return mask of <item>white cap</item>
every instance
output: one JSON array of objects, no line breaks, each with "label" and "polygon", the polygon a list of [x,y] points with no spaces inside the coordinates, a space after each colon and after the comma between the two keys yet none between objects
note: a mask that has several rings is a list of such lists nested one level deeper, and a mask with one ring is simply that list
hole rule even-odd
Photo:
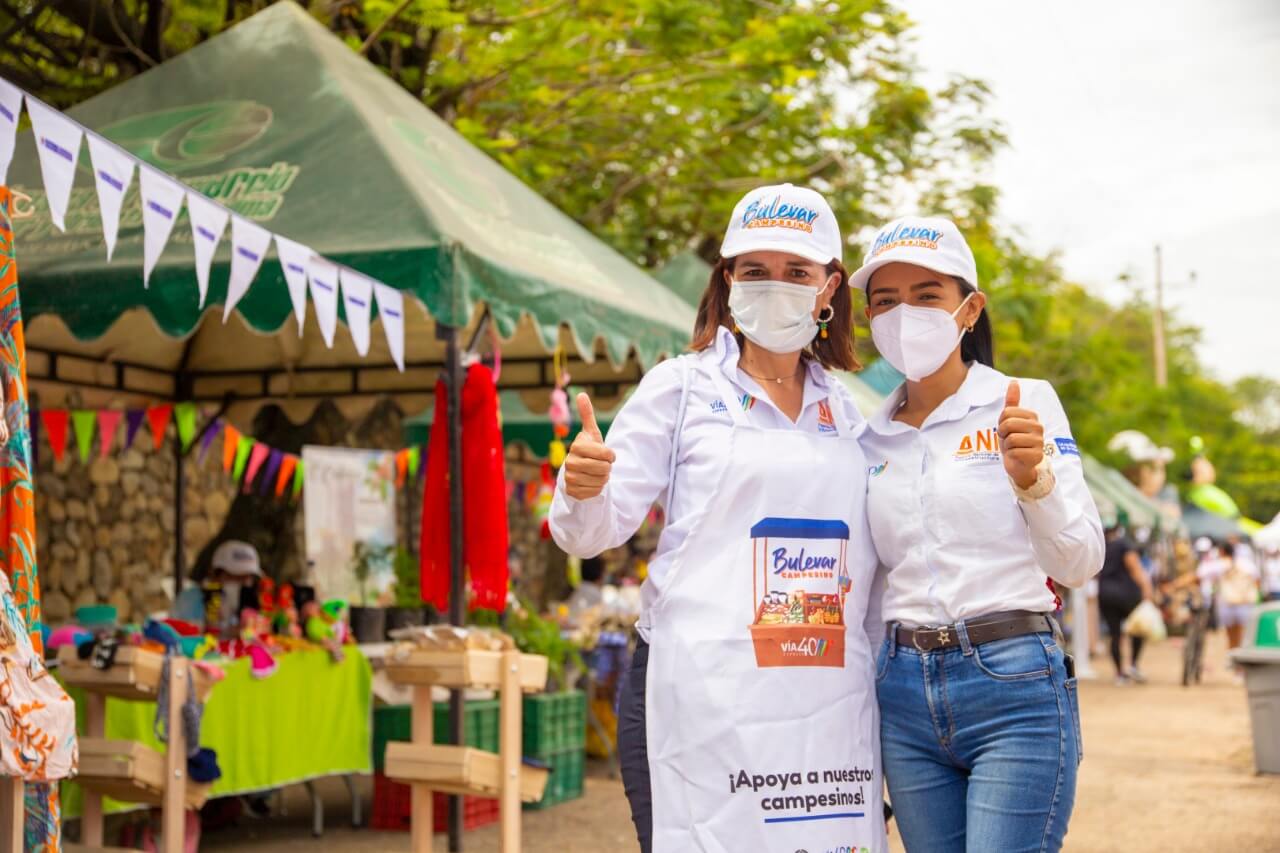
[{"label": "white cap", "polygon": [[976,263],[972,251],[954,223],[945,218],[910,216],[895,220],[881,228],[870,245],[863,264],[851,277],[850,286],[864,291],[872,274],[882,266],[892,263],[904,263],[919,266],[941,274],[962,278],[972,286],[978,288]]},{"label": "white cap", "polygon": [[817,263],[825,264],[842,258],[842,238],[834,213],[824,198],[812,189],[787,184],[756,188],[746,194],[736,205],[720,250],[721,258],[732,258],[752,251],[778,251],[796,255]]},{"label": "white cap", "polygon": [[216,570],[221,570],[235,576],[262,576],[258,553],[252,545],[239,540],[228,540],[219,545],[212,556],[211,567]]}]

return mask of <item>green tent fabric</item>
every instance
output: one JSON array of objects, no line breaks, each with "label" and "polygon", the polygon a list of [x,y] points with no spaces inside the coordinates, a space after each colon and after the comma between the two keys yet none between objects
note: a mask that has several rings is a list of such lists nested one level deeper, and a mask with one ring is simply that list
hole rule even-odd
[{"label": "green tent fabric", "polygon": [[1122,473],[1106,466],[1088,454],[1082,454],[1086,483],[1099,506],[1101,515],[1104,501],[1115,507],[1116,514],[1123,516],[1129,526],[1144,527],[1154,530],[1161,530],[1165,522],[1160,508],[1136,488]]},{"label": "green tent fabric", "polygon": [[[690,307],[515,178],[292,2],[281,2],[168,62],[70,110],[69,115],[142,159],[271,230],[417,297],[436,321],[464,327],[483,302],[503,335],[510,337],[525,314],[531,317],[545,347],[554,347],[566,322],[580,353],[591,361],[594,341],[601,339],[613,361],[623,363],[632,347],[644,364],[684,346],[694,318]],[[80,153],[80,172],[62,235],[50,223],[31,133],[21,133],[9,179],[34,200],[35,215],[16,224],[26,318],[56,313],[79,341],[99,337],[128,310],[143,306],[163,333],[176,338],[191,333],[200,321],[189,224],[184,213],[146,291],[142,284],[142,235],[136,178],[125,204],[114,260],[107,262],[87,149]],[[292,314],[286,286],[273,251],[237,310],[256,333],[276,332]],[[224,300],[230,259],[229,235],[223,239],[210,276],[210,304]]]},{"label": "green tent fabric", "polygon": [[686,251],[675,256],[656,272],[655,277],[688,304],[696,308],[709,282],[712,266],[692,251]]}]

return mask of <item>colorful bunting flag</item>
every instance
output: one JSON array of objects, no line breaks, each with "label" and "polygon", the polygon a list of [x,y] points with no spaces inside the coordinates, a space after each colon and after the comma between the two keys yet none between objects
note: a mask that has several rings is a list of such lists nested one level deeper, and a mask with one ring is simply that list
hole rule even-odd
[{"label": "colorful bunting flag", "polygon": [[291,482],[295,468],[299,460],[295,454],[286,453],[283,457],[277,477],[275,487],[275,496],[278,498],[283,496],[286,487]]},{"label": "colorful bunting flag", "polygon": [[420,465],[420,449],[417,445],[409,449],[408,464],[408,468],[409,476],[416,479]]},{"label": "colorful bunting flag", "polygon": [[234,215],[231,219],[231,238],[232,256],[228,292],[224,309],[223,321],[226,322],[235,307],[248,290],[270,245],[272,236],[270,232],[249,221]]},{"label": "colorful bunting flag", "polygon": [[149,278],[164,250],[181,209],[185,193],[182,185],[147,165],[139,163],[139,175],[144,233],[144,288],[149,287]]},{"label": "colorful bunting flag", "polygon": [[115,432],[123,414],[120,410],[104,409],[97,412],[98,431],[100,436],[100,458],[106,458],[113,444]]},{"label": "colorful bunting flag", "polygon": [[72,422],[81,462],[87,462],[91,447],[95,424],[97,419],[97,413],[92,410],[74,410],[71,414]]},{"label": "colorful bunting flag", "polygon": [[61,462],[64,456],[67,439],[68,423],[69,414],[67,410],[61,409],[50,409],[40,411],[41,420],[48,435],[51,448],[56,462]]},{"label": "colorful bunting flag", "polygon": [[224,429],[223,462],[223,469],[225,473],[230,473],[233,467],[234,461],[239,444],[241,435],[237,428],[228,423]]},{"label": "colorful bunting flag", "polygon": [[0,78],[0,185],[7,185],[7,171],[12,159],[15,147],[17,129],[22,107],[23,91]]},{"label": "colorful bunting flag", "polygon": [[396,487],[399,489],[404,487],[406,478],[408,459],[408,454],[407,450],[401,450],[395,454],[396,478]]},{"label": "colorful bunting flag", "polygon": [[186,197],[194,248],[196,273],[199,298],[198,305],[202,310],[206,301],[211,264],[219,243],[226,228],[229,217],[228,211],[195,192],[188,192]]},{"label": "colorful bunting flag", "polygon": [[170,404],[165,404],[148,408],[146,414],[153,436],[153,446],[157,451],[162,446],[169,421],[172,415],[174,407]]},{"label": "colorful bunting flag", "polygon": [[212,444],[216,437],[222,430],[224,423],[221,418],[216,418],[213,423],[208,425],[201,438],[201,445],[198,456],[198,464],[203,465]]},{"label": "colorful bunting flag", "polygon": [[249,493],[254,482],[264,462],[270,453],[272,449],[267,445],[255,442],[252,448],[245,478],[244,479],[244,489],[245,493]]},{"label": "colorful bunting flag", "polygon": [[404,318],[404,301],[402,292],[379,282],[374,282],[374,287],[379,315],[390,352],[400,372],[405,371],[404,334],[405,325]]},{"label": "colorful bunting flag", "polygon": [[235,481],[239,482],[242,476],[251,451],[256,442],[253,438],[247,436],[241,435],[237,443],[232,471],[232,476]]},{"label": "colorful bunting flag", "polygon": [[137,434],[146,416],[146,409],[131,409],[126,411],[126,436],[125,443],[122,449],[126,450],[130,449]]},{"label": "colorful bunting flag", "polygon": [[120,212],[134,174],[134,161],[120,149],[95,134],[89,133],[87,139],[100,211],[104,236],[107,246],[107,260],[111,260],[118,235]]},{"label": "colorful bunting flag", "polygon": [[60,231],[65,231],[65,214],[73,185],[83,132],[79,126],[61,113],[28,96],[26,102],[28,114],[31,119],[51,220]]},{"label": "colorful bunting flag", "polygon": [[272,448],[259,486],[259,493],[264,496],[270,494],[273,488],[276,484],[276,476],[281,464],[283,456],[283,451]]},{"label": "colorful bunting flag", "polygon": [[278,258],[282,268],[296,319],[299,338],[303,335],[305,325],[308,267],[314,252],[308,247],[277,235],[275,239]]},{"label": "colorful bunting flag", "polygon": [[332,348],[337,322],[338,288],[339,284],[338,266],[318,256],[313,256],[308,266],[310,292],[318,324],[327,347]]},{"label": "colorful bunting flag", "polygon": [[373,290],[373,280],[345,267],[340,270],[341,291],[346,314],[347,325],[353,340],[357,353],[362,356],[368,355],[370,341],[369,331]]},{"label": "colorful bunting flag", "polygon": [[296,463],[292,486],[292,492],[291,499],[296,500],[303,490],[304,470],[304,461],[299,458]]},{"label": "colorful bunting flag", "polygon": [[188,450],[195,436],[197,409],[195,404],[191,402],[183,402],[177,404],[174,408],[175,419],[182,449],[184,452]]}]

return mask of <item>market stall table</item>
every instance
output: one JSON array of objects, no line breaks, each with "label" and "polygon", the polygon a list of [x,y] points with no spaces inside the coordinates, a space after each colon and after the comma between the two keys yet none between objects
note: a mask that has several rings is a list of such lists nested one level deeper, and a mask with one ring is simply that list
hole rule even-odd
[{"label": "market stall table", "polygon": [[[322,777],[371,773],[371,665],[356,646],[346,646],[344,660],[335,664],[324,650],[300,650],[279,655],[277,672],[261,680],[252,677],[248,658],[220,662],[227,678],[215,685],[206,704],[201,731],[201,745],[215,750],[223,776],[211,786],[211,798],[267,791],[293,784],[303,784]],[[108,699],[106,706],[106,737],[163,749],[155,735],[155,703]],[[81,791],[75,783],[63,783],[64,819],[80,815]],[[70,690],[77,703],[78,727],[83,732],[83,694]],[[107,800],[106,812],[125,811],[135,806]],[[359,822],[359,802],[349,778],[353,799],[353,814]],[[315,829],[320,833],[322,813],[317,811]]]}]

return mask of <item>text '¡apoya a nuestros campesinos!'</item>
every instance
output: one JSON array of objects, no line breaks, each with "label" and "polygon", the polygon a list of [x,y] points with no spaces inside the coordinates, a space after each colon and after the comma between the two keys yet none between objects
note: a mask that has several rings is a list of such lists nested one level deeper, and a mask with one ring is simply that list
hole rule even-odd
[{"label": "text '\u00a1apoya a nuestros campesinos!'", "polygon": [[[854,767],[833,770],[760,774],[748,774],[745,770],[729,776],[729,788],[731,795],[747,791],[758,793],[765,790],[765,795],[761,800],[761,809],[768,811],[781,811],[802,810],[807,813],[821,808],[864,805],[867,800],[861,784],[873,782],[874,772],[869,769]],[[804,792],[798,789],[814,785],[838,785],[857,784],[857,791],[834,790],[821,793]]]}]

